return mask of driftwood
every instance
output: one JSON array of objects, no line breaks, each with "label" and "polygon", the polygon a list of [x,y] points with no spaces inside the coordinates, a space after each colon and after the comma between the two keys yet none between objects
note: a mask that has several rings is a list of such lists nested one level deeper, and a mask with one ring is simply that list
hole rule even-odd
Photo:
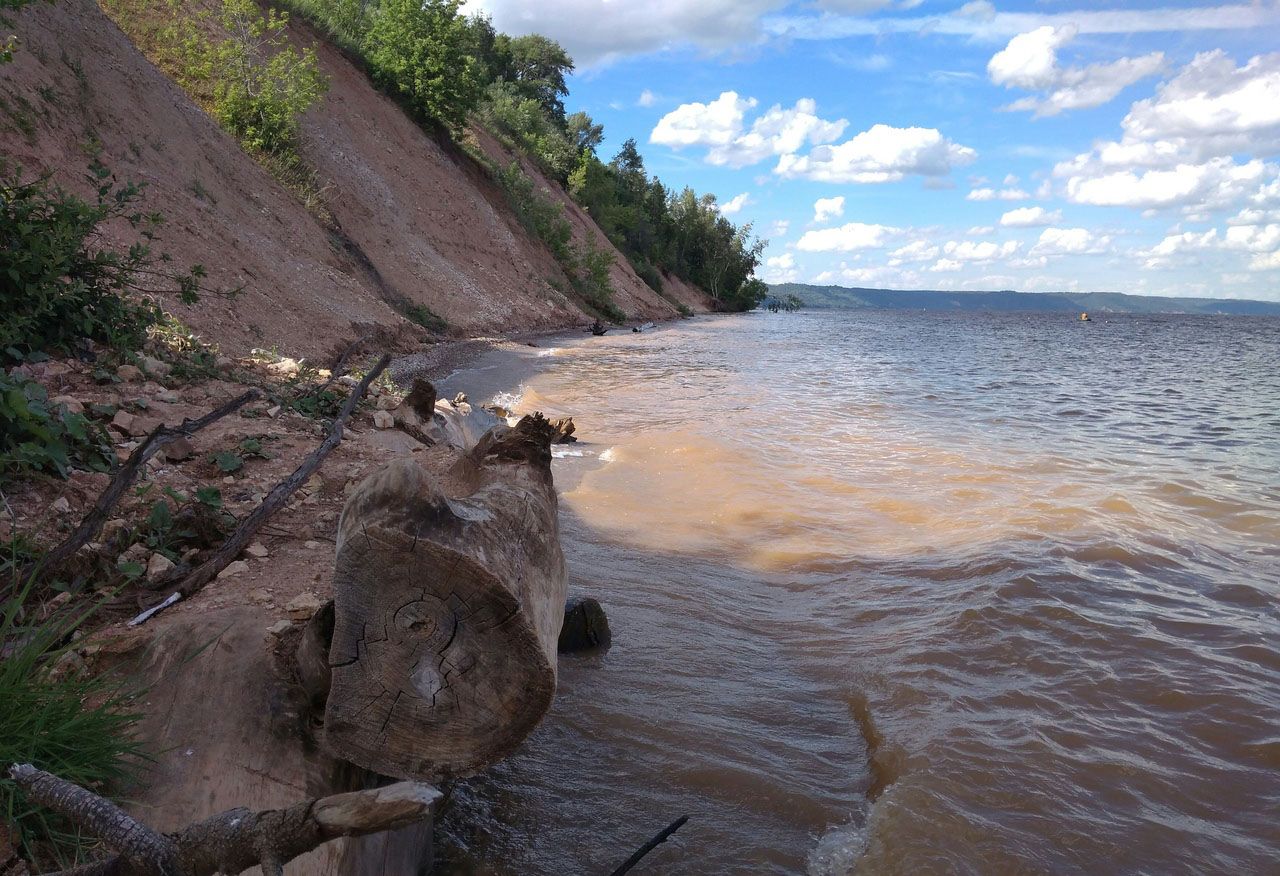
[{"label": "driftwood", "polygon": [[689,820],[689,815],[683,815],[661,831],[637,850],[634,854],[610,874],[610,876],[621,876],[631,870],[635,865],[655,848],[664,842]]},{"label": "driftwood", "polygon": [[366,479],[350,497],[340,520],[335,578],[335,625],[329,660],[332,669],[323,740],[330,753],[384,775],[431,780],[471,775],[511,752],[531,731],[551,704],[556,680],[556,648],[567,588],[557,525],[557,501],[550,468],[552,428],[541,415],[532,415],[498,437],[492,432],[458,462],[450,476],[438,480],[411,460],[395,460]]},{"label": "driftwood", "polygon": [[13,764],[7,772],[29,800],[61,814],[85,832],[101,839],[116,855],[52,876],[208,876],[239,873],[260,865],[265,876],[283,874],[283,864],[334,838],[379,833],[425,820],[441,792],[428,785],[406,782],[371,790],[339,794],[305,801],[283,809],[253,812],[243,808],[231,809],[169,835],[152,830],[101,796],[30,765]]},{"label": "driftwood", "polygon": [[177,591],[188,597],[202,588],[240,555],[266,521],[282,507],[320,465],[328,454],[341,442],[345,424],[372,382],[383,372],[390,362],[390,355],[384,355],[351,393],[335,420],[327,437],[290,476],[275,486],[258,507],[242,520],[213,555],[184,578]]},{"label": "driftwood", "polygon": [[189,436],[235,411],[259,396],[260,392],[255,389],[241,395],[196,420],[185,419],[176,427],[159,426],[134,450],[100,495],[74,532],[69,537],[46,554],[38,566],[40,574],[47,576],[56,570],[99,532],[122,495],[128,490],[148,460],[164,447],[182,437]]}]

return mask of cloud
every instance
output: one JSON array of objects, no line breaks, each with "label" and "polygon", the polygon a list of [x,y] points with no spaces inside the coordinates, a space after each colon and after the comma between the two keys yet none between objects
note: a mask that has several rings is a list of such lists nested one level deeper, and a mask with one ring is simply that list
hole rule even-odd
[{"label": "cloud", "polygon": [[772,157],[795,152],[806,146],[832,142],[840,137],[848,124],[846,120],[827,121],[816,116],[816,101],[803,97],[789,110],[776,103],[746,127],[746,113],[759,105],[755,98],[741,98],[736,92],[728,91],[709,103],[694,102],[681,105],[661,118],[651,133],[649,142],[678,149],[693,146],[708,146],[707,161],[717,166],[744,167]]},{"label": "cloud", "polygon": [[862,249],[878,248],[884,246],[888,239],[901,232],[898,228],[874,224],[865,224],[856,222],[833,228],[806,232],[795,245],[798,250],[809,252],[849,252]]},{"label": "cloud", "polygon": [[925,176],[944,176],[954,167],[967,165],[976,159],[977,153],[971,148],[953,143],[934,128],[899,128],[878,124],[843,143],[817,146],[806,156],[787,154],[781,156],[774,171],[785,178],[801,178],[830,183],[879,183],[899,180],[910,174]]},{"label": "cloud", "polygon": [[718,209],[721,214],[725,216],[731,216],[738,213],[752,202],[749,193],[744,192],[719,205]]},{"label": "cloud", "polygon": [[1054,175],[1065,182],[1066,197],[1078,203],[1158,209],[1180,209],[1189,215],[1203,215],[1214,210],[1266,205],[1273,196],[1280,200],[1280,167],[1263,159],[1280,154],[1280,53],[1256,56],[1240,67],[1221,51],[1200,53],[1150,98],[1135,102],[1120,124],[1123,132],[1120,140],[1098,142],[1093,149],[1055,166]]},{"label": "cloud", "polygon": [[908,262],[916,262],[929,261],[937,258],[940,252],[939,247],[926,241],[918,240],[910,243],[890,253],[888,264],[893,267]]},{"label": "cloud", "polygon": [[771,284],[795,282],[800,276],[794,256],[790,253],[785,253],[779,256],[767,258],[760,276],[764,281]]},{"label": "cloud", "polygon": [[1031,197],[1026,191],[1015,188],[1008,188],[997,191],[991,188],[978,188],[970,191],[965,200],[974,201],[988,201],[997,200],[1012,201],[1025,200]]},{"label": "cloud", "polygon": [[993,226],[972,226],[965,233],[970,236],[984,236],[990,234],[995,230]]},{"label": "cloud", "polygon": [[1107,236],[1099,236],[1084,228],[1063,228],[1051,227],[1045,229],[1028,254],[1032,257],[1061,255],[1094,254],[1106,251],[1112,240]]},{"label": "cloud", "polygon": [[657,99],[655,93],[647,88],[642,91],[637,100],[637,105],[643,107],[650,107],[654,105]]},{"label": "cloud", "polygon": [[581,68],[604,65],[624,57],[689,47],[718,53],[762,40],[761,17],[784,6],[784,0],[703,0],[697,4],[681,0],[651,0],[645,3],[619,3],[606,0],[469,0],[463,9],[467,14],[482,12],[490,15],[497,30],[514,35],[540,33],[560,42]]},{"label": "cloud", "polygon": [[1024,228],[1050,225],[1061,220],[1061,211],[1046,211],[1042,206],[1033,206],[1031,207],[1017,208],[1003,214],[998,223],[1004,227]]},{"label": "cloud", "polygon": [[814,214],[813,223],[818,224],[843,216],[845,200],[844,195],[835,197],[818,199],[814,204]]},{"label": "cloud", "polygon": [[994,55],[988,63],[988,75],[993,83],[1004,87],[1049,92],[1042,98],[1023,98],[1003,108],[1010,111],[1030,110],[1038,117],[1056,115],[1066,110],[1095,107],[1110,101],[1126,87],[1159,72],[1166,65],[1162,52],[1080,67],[1063,67],[1058,64],[1057,50],[1074,39],[1078,31],[1074,25],[1055,27],[1046,25],[1014,37],[1004,49]]},{"label": "cloud", "polygon": [[1007,241],[1001,244],[989,241],[976,242],[972,241],[949,241],[943,245],[943,253],[950,259],[963,262],[985,263],[1000,258],[1008,258],[1017,252],[1022,244],[1017,241]]},{"label": "cloud", "polygon": [[1223,234],[1216,227],[1203,232],[1186,232],[1169,235],[1149,249],[1136,253],[1145,260],[1143,267],[1150,269],[1171,267],[1178,257],[1209,251],[1235,252],[1248,255],[1247,269],[1251,271],[1262,271],[1280,268],[1280,222],[1263,225],[1229,225]]},{"label": "cloud", "polygon": [[788,234],[790,227],[790,222],[787,220],[776,220],[770,224],[767,234],[770,238],[783,237]]}]

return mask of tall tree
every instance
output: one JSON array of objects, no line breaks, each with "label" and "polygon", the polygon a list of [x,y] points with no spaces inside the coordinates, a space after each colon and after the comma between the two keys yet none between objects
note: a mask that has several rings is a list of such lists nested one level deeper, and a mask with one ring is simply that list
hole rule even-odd
[{"label": "tall tree", "polygon": [[537,33],[510,39],[511,71],[523,94],[539,102],[546,113],[562,127],[565,123],[565,108],[562,100],[569,92],[565,76],[574,70],[573,61],[564,49],[555,41]]}]

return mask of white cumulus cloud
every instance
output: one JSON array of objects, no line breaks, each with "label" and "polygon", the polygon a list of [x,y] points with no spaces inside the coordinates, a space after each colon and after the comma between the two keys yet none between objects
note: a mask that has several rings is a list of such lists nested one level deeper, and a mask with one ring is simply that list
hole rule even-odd
[{"label": "white cumulus cloud", "polygon": [[833,228],[807,231],[795,245],[798,250],[809,252],[849,252],[862,249],[871,249],[884,246],[888,239],[899,233],[900,229],[883,225],[858,223],[854,222]]},{"label": "white cumulus cloud", "polygon": [[1104,235],[1098,235],[1084,228],[1065,228],[1051,227],[1045,229],[1029,253],[1031,257],[1062,255],[1095,254],[1106,251],[1111,242],[1111,238]]},{"label": "white cumulus cloud", "polygon": [[729,216],[735,215],[752,202],[749,193],[744,192],[719,205],[718,209],[722,215]]},{"label": "white cumulus cloud", "polygon": [[708,146],[707,162],[721,166],[744,167],[772,157],[795,152],[805,147],[834,141],[842,135],[847,125],[847,120],[828,121],[817,117],[815,100],[802,97],[791,109],[775,104],[758,117],[747,128],[745,115],[759,104],[754,98],[744,98],[729,90],[710,103],[693,102],[681,105],[660,119],[650,135],[650,142],[678,149],[693,146]]},{"label": "white cumulus cloud", "polygon": [[1061,211],[1048,211],[1040,206],[1031,206],[1032,207],[1017,208],[1003,214],[999,221],[1000,226],[1024,228],[1051,225],[1061,220]]},{"label": "white cumulus cloud", "polygon": [[799,276],[798,268],[794,256],[789,252],[778,256],[765,259],[764,269],[761,273],[761,277],[767,284],[795,282]]},{"label": "white cumulus cloud", "polygon": [[1030,97],[1017,100],[1004,109],[1032,111],[1036,116],[1052,116],[1067,110],[1095,107],[1111,101],[1125,88],[1143,79],[1157,74],[1166,65],[1163,53],[1155,52],[1137,57],[1125,57],[1112,62],[1063,67],[1058,63],[1057,50],[1073,40],[1079,30],[1073,25],[1055,26],[1045,25],[1014,37],[1004,49],[994,55],[988,63],[988,74],[992,82],[1005,87],[1047,92],[1043,97]]},{"label": "white cumulus cloud", "polygon": [[954,167],[967,165],[976,159],[977,153],[971,148],[953,143],[935,129],[918,127],[900,128],[878,124],[843,143],[817,146],[806,155],[787,154],[780,158],[775,172],[786,178],[802,178],[829,183],[880,183],[900,180],[909,174],[931,177],[944,176]]},{"label": "white cumulus cloud", "polygon": [[970,191],[965,200],[982,202],[996,200],[1012,201],[1025,200],[1031,197],[1026,191],[1016,188],[1009,188],[998,190],[991,188],[978,188]]},{"label": "white cumulus cloud", "polygon": [[845,201],[844,195],[818,199],[814,204],[814,215],[813,222],[818,224],[843,216]]}]

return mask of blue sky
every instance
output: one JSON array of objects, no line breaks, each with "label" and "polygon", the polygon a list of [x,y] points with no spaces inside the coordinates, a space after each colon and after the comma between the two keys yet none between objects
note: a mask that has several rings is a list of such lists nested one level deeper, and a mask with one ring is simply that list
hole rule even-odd
[{"label": "blue sky", "polygon": [[1008,3],[925,0],[728,0],[625,2],[614,0],[472,0],[508,33],[542,32],[564,43],[578,62],[567,107],[588,112],[606,128],[605,158],[630,136],[640,144],[649,169],[673,187],[715,193],[726,213],[768,240],[764,279],[883,287],[1102,291],[1280,300],[1280,5],[1275,1],[1214,6],[1060,0]]}]

